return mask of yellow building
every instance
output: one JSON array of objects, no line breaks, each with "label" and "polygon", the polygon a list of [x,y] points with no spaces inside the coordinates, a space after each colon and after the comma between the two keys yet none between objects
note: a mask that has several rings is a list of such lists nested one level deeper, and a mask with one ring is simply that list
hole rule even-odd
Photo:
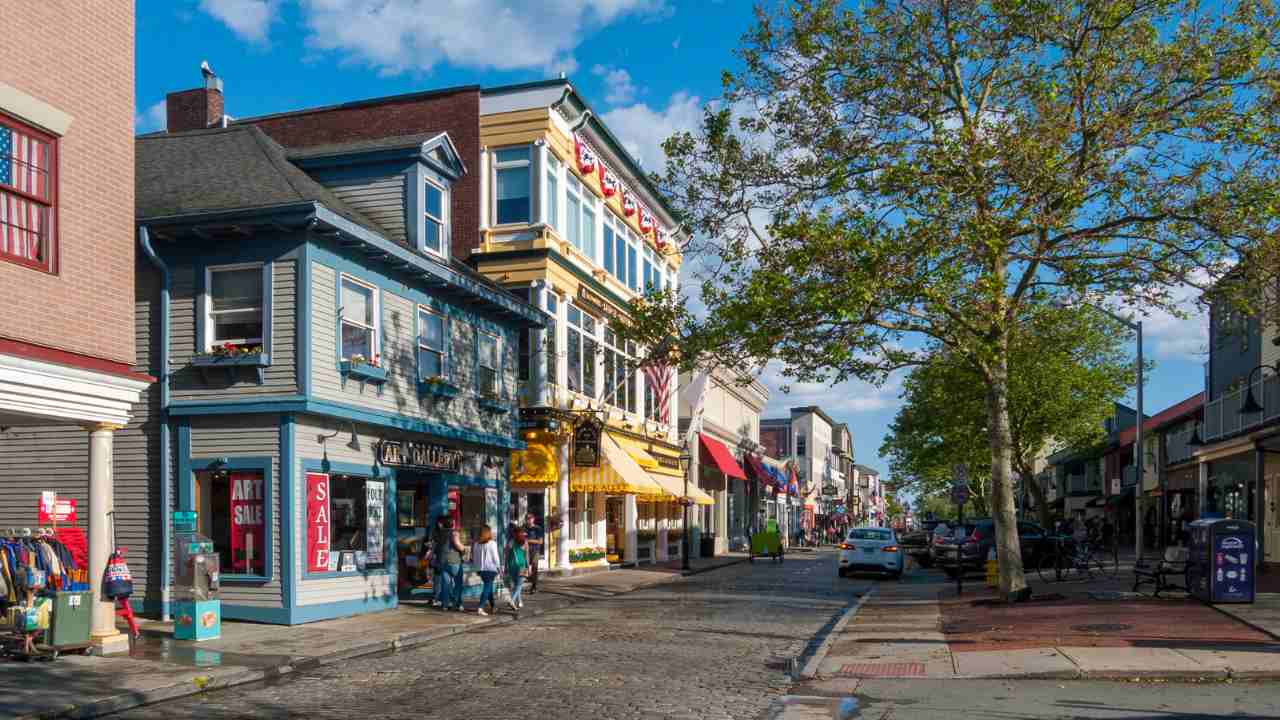
[{"label": "yellow building", "polygon": [[[520,346],[521,419],[529,449],[512,455],[513,520],[529,512],[545,517],[551,529],[543,568],[557,570],[614,562],[633,563],[668,559],[679,527],[679,502],[687,494],[679,461],[682,448],[677,428],[677,378],[673,370],[654,377],[635,366],[643,351],[616,338],[608,322],[628,318],[628,303],[650,288],[676,288],[681,259],[674,216],[641,168],[565,79],[482,90],[480,107],[481,243],[469,260],[479,271],[547,312],[554,321],[547,331],[529,331]],[[589,421],[600,425],[599,452],[593,467],[571,452],[573,428]],[[692,501],[709,504],[712,499],[694,485],[687,492]]]}]

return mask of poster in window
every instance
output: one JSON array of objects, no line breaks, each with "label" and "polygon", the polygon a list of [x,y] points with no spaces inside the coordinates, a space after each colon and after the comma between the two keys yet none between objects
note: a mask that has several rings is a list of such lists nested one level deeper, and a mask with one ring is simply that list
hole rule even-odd
[{"label": "poster in window", "polygon": [[260,471],[230,473],[228,479],[230,486],[230,529],[231,573],[264,575],[263,540],[265,536],[264,515],[264,477]]},{"label": "poster in window", "polygon": [[329,475],[322,473],[306,473],[307,499],[306,503],[307,519],[307,566],[309,572],[325,572],[330,570],[330,536],[331,530],[329,480]]},{"label": "poster in window", "polygon": [[366,498],[366,560],[368,564],[379,565],[383,563],[385,528],[385,485],[383,481],[368,480],[365,484]]},{"label": "poster in window", "polygon": [[449,515],[454,522],[454,527],[457,528],[461,527],[461,514],[460,491],[459,486],[449,486],[447,491],[448,507]]}]

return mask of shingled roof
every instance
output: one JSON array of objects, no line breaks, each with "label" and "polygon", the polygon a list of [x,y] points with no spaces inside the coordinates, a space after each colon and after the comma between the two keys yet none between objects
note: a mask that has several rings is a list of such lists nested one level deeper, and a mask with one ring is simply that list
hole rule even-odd
[{"label": "shingled roof", "polygon": [[316,202],[351,221],[385,237],[389,236],[385,229],[347,204],[288,160],[287,151],[253,124],[224,128],[136,137],[136,216],[139,220],[196,213],[264,208],[306,201]]}]

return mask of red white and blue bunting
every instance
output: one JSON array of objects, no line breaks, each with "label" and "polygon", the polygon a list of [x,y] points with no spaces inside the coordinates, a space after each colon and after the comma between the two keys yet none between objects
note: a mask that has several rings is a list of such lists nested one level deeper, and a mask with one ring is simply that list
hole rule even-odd
[{"label": "red white and blue bunting", "polygon": [[648,208],[642,205],[639,211],[639,217],[638,226],[642,233],[647,234],[652,233],[655,228],[655,220]]},{"label": "red white and blue bunting", "polygon": [[636,213],[637,207],[637,203],[632,193],[628,190],[624,190],[622,194],[622,210],[625,217],[630,217]]},{"label": "red white and blue bunting", "polygon": [[601,191],[605,199],[619,195],[623,216],[629,218],[635,217],[641,234],[653,236],[659,250],[665,249],[671,242],[672,235],[670,231],[659,226],[652,211],[638,202],[635,195],[601,159],[599,155],[586,140],[575,134],[574,140],[576,161],[579,171],[584,177],[594,173],[598,175]]},{"label": "red white and blue bunting", "polygon": [[621,189],[621,184],[613,173],[602,163],[599,166],[599,173],[601,188],[603,193],[606,198],[614,196]]},{"label": "red white and blue bunting", "polygon": [[578,166],[579,172],[585,175],[594,171],[599,163],[595,152],[579,137],[575,137],[575,147],[576,161]]}]

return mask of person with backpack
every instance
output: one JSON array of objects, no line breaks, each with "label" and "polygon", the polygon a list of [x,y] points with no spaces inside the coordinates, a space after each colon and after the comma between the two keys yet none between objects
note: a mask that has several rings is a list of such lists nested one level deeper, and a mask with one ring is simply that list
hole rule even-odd
[{"label": "person with backpack", "polygon": [[528,562],[528,538],[523,528],[517,528],[508,546],[505,563],[508,582],[511,588],[509,604],[513,611],[517,611],[523,607],[522,593],[524,582],[529,573]]},{"label": "person with backpack", "polygon": [[435,535],[434,553],[440,568],[440,590],[437,594],[437,599],[445,610],[460,611],[462,606],[463,576],[463,553],[465,548],[462,544],[452,518],[446,516],[441,519]]},{"label": "person with backpack", "polygon": [[496,612],[494,589],[494,585],[499,569],[499,551],[491,527],[485,523],[481,528],[471,553],[471,561],[482,581],[482,587],[477,614],[483,616],[488,614],[485,610],[486,601],[491,612]]}]

